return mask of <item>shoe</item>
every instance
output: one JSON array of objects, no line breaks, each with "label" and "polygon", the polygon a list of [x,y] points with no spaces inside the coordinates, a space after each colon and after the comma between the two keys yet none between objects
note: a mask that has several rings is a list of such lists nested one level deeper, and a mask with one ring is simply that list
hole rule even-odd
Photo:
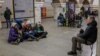
[{"label": "shoe", "polygon": [[11,42],[12,45],[19,45],[19,43],[17,42]]},{"label": "shoe", "polygon": [[77,55],[77,53],[72,51],[68,52],[68,55]]},{"label": "shoe", "polygon": [[37,41],[39,41],[39,38],[34,39]]},{"label": "shoe", "polygon": [[47,36],[42,36],[44,37],[40,37],[43,38],[47,38]]},{"label": "shoe", "polygon": [[78,51],[82,51],[82,48],[77,48]]}]

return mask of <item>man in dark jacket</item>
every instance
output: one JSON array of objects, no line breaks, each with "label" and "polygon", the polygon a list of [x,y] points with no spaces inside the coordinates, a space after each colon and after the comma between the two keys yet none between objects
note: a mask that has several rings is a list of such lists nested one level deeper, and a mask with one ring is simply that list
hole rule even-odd
[{"label": "man in dark jacket", "polygon": [[57,19],[58,20],[58,24],[59,26],[59,22],[63,27],[64,25],[65,27],[66,21],[62,13],[60,13]]},{"label": "man in dark jacket", "polygon": [[90,18],[86,19],[87,27],[85,31],[84,32],[81,30],[83,33],[77,35],[77,37],[73,37],[72,40],[72,51],[68,52],[68,55],[76,55],[77,54],[76,51],[77,50],[81,51],[81,44],[91,45],[95,43],[97,39],[97,22],[96,22],[94,17],[88,17]]},{"label": "man in dark jacket", "polygon": [[11,26],[10,18],[12,13],[11,12],[9,8],[7,7],[4,13],[4,16],[6,20],[7,26],[8,29],[9,25]]}]

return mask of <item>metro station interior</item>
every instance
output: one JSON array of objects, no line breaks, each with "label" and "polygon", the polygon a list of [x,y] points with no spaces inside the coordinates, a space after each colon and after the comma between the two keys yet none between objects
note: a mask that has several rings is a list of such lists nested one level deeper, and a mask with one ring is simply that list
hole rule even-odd
[{"label": "metro station interior", "polygon": [[[100,1],[98,0],[0,0],[0,56],[100,56],[100,48],[99,50],[100,44],[99,44],[100,42],[100,23],[99,25],[100,17]],[[44,27],[43,31],[47,32],[46,36],[42,36],[47,38],[40,39],[42,38],[36,38],[36,41],[33,41],[33,38],[32,41],[27,40],[18,42],[18,44],[15,44],[9,43],[10,33],[12,26],[14,27],[15,23],[17,25],[18,22],[16,22],[21,20],[23,23],[26,19],[27,21],[26,25],[27,24],[30,24],[34,29],[35,27],[33,26],[40,24]],[[81,52],[79,51],[78,50],[77,55],[68,55],[68,53],[71,49],[72,45],[72,38],[75,36],[79,33],[80,29],[84,29],[84,31],[86,30],[87,26],[86,22],[85,22],[88,17],[94,17],[96,22],[97,22],[97,30],[98,28],[97,35],[97,40],[91,45],[82,44],[82,50]],[[76,16],[80,14],[82,10],[87,10],[87,12],[90,8],[91,15],[85,15],[88,13],[85,13],[81,14],[81,19],[76,19]],[[24,38],[23,35],[25,33],[21,32],[23,28],[24,23],[21,24],[22,29],[20,29],[21,34],[22,34],[21,38],[17,38],[18,40]],[[65,23],[63,23],[59,21],[59,17],[61,14],[65,21],[62,21]],[[74,18],[72,21],[72,22],[68,19],[71,18],[69,17]],[[7,7],[9,12],[7,15],[6,9],[7,11]],[[7,17],[6,17],[9,13],[10,15]],[[6,21],[8,20],[8,17],[10,21]],[[84,7],[84,9],[81,8]],[[5,23],[9,22],[8,23],[8,24]],[[33,37],[33,36],[34,35],[30,36]],[[92,49],[91,47],[92,45]]]}]

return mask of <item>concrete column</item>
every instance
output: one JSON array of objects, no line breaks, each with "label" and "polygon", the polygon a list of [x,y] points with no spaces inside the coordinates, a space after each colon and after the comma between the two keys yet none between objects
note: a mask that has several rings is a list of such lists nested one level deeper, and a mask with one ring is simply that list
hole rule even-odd
[{"label": "concrete column", "polygon": [[36,7],[35,10],[35,23],[41,22],[41,7]]},{"label": "concrete column", "polygon": [[41,7],[43,7],[44,2],[35,2],[35,23],[41,22]]},{"label": "concrete column", "polygon": [[54,18],[56,21],[60,13],[64,14],[63,13],[63,8],[61,7],[55,7],[55,14]]},{"label": "concrete column", "polygon": [[97,43],[98,41],[97,48],[97,56],[100,56],[100,0],[99,3],[99,7],[98,11],[99,9],[99,14],[98,25],[98,40]]}]

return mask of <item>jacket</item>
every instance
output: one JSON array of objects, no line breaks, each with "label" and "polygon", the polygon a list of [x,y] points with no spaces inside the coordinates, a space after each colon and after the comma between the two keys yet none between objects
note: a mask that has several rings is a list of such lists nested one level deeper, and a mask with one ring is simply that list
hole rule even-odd
[{"label": "jacket", "polygon": [[9,9],[5,11],[4,14],[5,19],[9,19],[10,21],[10,17],[12,13],[11,13],[10,9]]},{"label": "jacket", "polygon": [[88,25],[85,31],[81,34],[79,34],[79,37],[83,38],[86,42],[89,41],[93,44],[94,43],[96,42],[97,38],[97,22],[95,21],[91,22],[93,23],[88,24]]},{"label": "jacket", "polygon": [[17,39],[18,37],[18,31],[14,28],[12,26],[9,32],[9,35],[8,42],[10,42]]},{"label": "jacket", "polygon": [[36,26],[32,29],[36,32],[38,32],[38,30],[44,32],[44,27],[42,25],[39,27]]}]

